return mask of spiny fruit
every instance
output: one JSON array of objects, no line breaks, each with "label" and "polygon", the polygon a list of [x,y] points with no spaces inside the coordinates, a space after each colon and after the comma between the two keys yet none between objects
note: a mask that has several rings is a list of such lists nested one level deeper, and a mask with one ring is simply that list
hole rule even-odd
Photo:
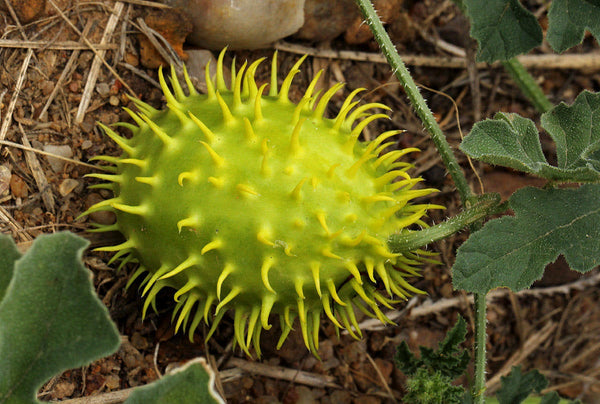
[{"label": "spiny fruit", "polygon": [[260,356],[259,339],[262,329],[271,329],[270,314],[279,314],[282,331],[279,346],[283,343],[298,316],[306,347],[317,353],[320,318],[324,315],[337,327],[345,329],[355,337],[361,336],[354,308],[390,324],[380,308],[419,291],[406,282],[405,276],[417,275],[417,266],[432,254],[420,250],[403,254],[391,253],[386,242],[388,236],[414,225],[427,226],[421,219],[428,209],[440,206],[409,203],[412,199],[433,193],[434,189],[412,189],[421,179],[408,176],[410,163],[397,161],[414,148],[381,153],[395,142],[389,140],[400,131],[387,131],[368,143],[357,140],[366,125],[387,115],[367,111],[390,108],[378,103],[362,105],[355,98],[360,89],[352,92],[344,101],[335,119],[323,117],[331,97],[344,86],[338,83],[319,97],[313,92],[321,72],[316,76],[297,105],[288,100],[288,90],[304,58],[296,62],[278,90],[276,56],[273,60],[269,94],[263,95],[267,83],[258,87],[254,76],[261,59],[232,73],[230,90],[225,84],[221,52],[214,82],[206,69],[207,94],[198,95],[184,70],[189,96],[183,90],[173,69],[169,88],[161,71],[159,77],[168,108],[160,111],[136,99],[137,113],[126,109],[136,124],[118,123],[134,133],[128,140],[102,124],[103,131],[123,149],[122,157],[96,157],[115,165],[113,174],[91,174],[109,183],[95,185],[113,190],[115,197],[92,206],[86,213],[103,210],[116,212],[117,224],[99,227],[97,231],[119,230],[128,241],[98,250],[116,252],[113,258],[141,263],[132,280],[145,273],[141,288],[145,297],[144,314],[162,288],[174,288],[176,328],[187,329],[191,337],[201,321],[211,324],[209,338],[229,308],[233,311],[235,340],[247,354],[251,345]]}]

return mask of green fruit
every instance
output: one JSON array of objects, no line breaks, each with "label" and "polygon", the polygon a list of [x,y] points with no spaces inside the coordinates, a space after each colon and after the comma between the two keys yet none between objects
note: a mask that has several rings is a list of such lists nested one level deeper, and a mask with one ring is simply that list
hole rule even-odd
[{"label": "green fruit", "polygon": [[320,74],[314,79],[297,105],[288,100],[288,89],[304,58],[298,61],[277,90],[276,58],[273,62],[269,95],[262,95],[267,84],[257,87],[254,76],[261,59],[232,73],[232,91],[225,86],[221,52],[214,83],[207,72],[207,95],[197,94],[185,73],[189,96],[184,93],[173,71],[170,90],[161,72],[159,76],[168,107],[159,111],[136,99],[138,113],[127,110],[137,125],[119,123],[134,133],[128,140],[102,124],[104,131],[125,151],[121,157],[97,157],[116,165],[115,174],[91,174],[110,183],[97,185],[114,190],[115,197],[92,206],[86,213],[107,209],[116,213],[116,225],[100,227],[98,231],[120,230],[127,242],[98,250],[117,252],[113,259],[136,260],[141,264],[132,279],[145,273],[141,288],[145,299],[144,314],[162,288],[174,288],[176,329],[183,327],[192,336],[201,321],[212,322],[211,335],[228,309],[234,312],[235,340],[247,354],[252,343],[258,356],[260,331],[271,328],[269,314],[279,314],[282,328],[280,347],[298,316],[306,347],[316,354],[320,321],[322,314],[357,338],[360,334],[353,306],[384,322],[390,322],[379,308],[419,291],[405,281],[405,276],[418,274],[417,266],[431,254],[421,250],[405,254],[392,254],[386,244],[387,237],[412,225],[427,226],[420,218],[435,205],[411,204],[409,200],[431,194],[435,189],[412,189],[421,178],[410,178],[406,172],[412,165],[397,160],[414,149],[396,150],[380,155],[395,142],[387,140],[401,131],[387,131],[370,142],[357,141],[365,125],[386,115],[368,113],[372,108],[390,109],[380,104],[359,105],[354,99],[359,89],[350,94],[333,120],[323,116],[330,99],[343,85],[338,83],[319,98],[312,92]]}]

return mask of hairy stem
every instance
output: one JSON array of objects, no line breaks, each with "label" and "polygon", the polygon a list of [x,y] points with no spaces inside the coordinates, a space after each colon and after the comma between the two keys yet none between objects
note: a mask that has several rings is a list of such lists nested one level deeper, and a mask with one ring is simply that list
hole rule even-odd
[{"label": "hairy stem", "polygon": [[485,404],[485,387],[486,381],[485,377],[486,363],[486,343],[487,335],[486,330],[487,322],[486,311],[487,307],[486,302],[486,294],[482,293],[474,293],[474,299],[476,332],[475,333],[475,376],[473,387],[471,393],[475,404]]},{"label": "hairy stem", "polygon": [[409,72],[395,48],[376,13],[370,0],[356,0],[364,17],[390,66],[403,87],[412,105],[427,131],[428,131],[438,151],[443,162],[452,178],[464,205],[472,195],[467,181],[450,146],[431,112],[413,80]]},{"label": "hairy stem", "polygon": [[399,253],[414,250],[436,241],[441,240],[482,219],[488,215],[500,213],[506,210],[507,203],[500,204],[500,198],[498,194],[486,194],[479,197],[477,202],[471,207],[467,209],[455,216],[439,224],[417,231],[408,231],[404,233],[391,235],[388,239],[388,245],[391,251],[395,253]]},{"label": "hairy stem", "polygon": [[553,107],[552,103],[547,98],[540,87],[532,76],[516,58],[513,58],[502,62],[502,63],[507,72],[508,72],[524,94],[532,103],[539,113],[543,113],[549,110]]},{"label": "hairy stem", "polygon": [[[464,206],[468,206],[473,195],[465,177],[447,141],[411,77],[407,69],[395,48],[376,13],[370,0],[355,0],[389,64],[402,85],[413,107],[429,133],[439,153],[442,160],[453,180]],[[486,314],[485,293],[475,295],[475,313],[476,317],[475,336],[477,343],[475,351],[475,382],[473,388],[475,403],[480,404],[484,403],[486,356],[485,350],[486,332]],[[471,230],[477,230],[481,225],[476,222],[471,225]]]}]

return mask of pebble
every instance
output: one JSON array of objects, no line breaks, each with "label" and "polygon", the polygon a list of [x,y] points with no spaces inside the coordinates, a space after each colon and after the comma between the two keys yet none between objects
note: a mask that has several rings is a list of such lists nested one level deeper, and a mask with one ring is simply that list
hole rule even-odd
[{"label": "pebble", "polygon": [[83,141],[81,147],[82,150],[86,150],[92,147],[93,143],[89,140],[87,140],[87,139]]},{"label": "pebble", "polygon": [[242,49],[256,49],[270,46],[275,41],[295,33],[304,24],[304,6],[305,0],[237,0],[233,1],[213,0],[170,0],[166,3],[183,10],[190,16],[193,23],[193,30],[186,41],[205,49],[220,50],[227,45],[229,50]]},{"label": "pebble", "polygon": [[119,97],[112,95],[109,99],[109,104],[113,106],[118,106],[120,102]]},{"label": "pebble", "polygon": [[[52,154],[67,158],[71,158],[73,156],[73,152],[70,146],[66,145],[44,145],[43,148],[44,151]],[[62,171],[66,162],[64,160],[55,158],[53,157],[47,156],[48,161],[53,171],[58,172]]]},{"label": "pebble", "polygon": [[100,82],[102,83],[98,83],[96,87],[96,91],[103,97],[105,97],[109,95],[110,90],[110,86],[105,82]]},{"label": "pebble", "polygon": [[304,10],[304,24],[294,36],[298,38],[310,41],[319,42],[332,40],[345,32],[348,27],[354,20],[360,16],[359,10],[356,6],[354,0],[331,0],[327,1],[317,0],[306,0]]},{"label": "pebble", "polygon": [[76,188],[81,184],[78,180],[68,178],[64,180],[63,180],[59,186],[59,193],[64,197],[68,195]]},{"label": "pebble", "polygon": [[13,174],[10,179],[10,187],[12,196],[16,198],[26,198],[28,195],[28,188],[25,182],[20,176]]}]

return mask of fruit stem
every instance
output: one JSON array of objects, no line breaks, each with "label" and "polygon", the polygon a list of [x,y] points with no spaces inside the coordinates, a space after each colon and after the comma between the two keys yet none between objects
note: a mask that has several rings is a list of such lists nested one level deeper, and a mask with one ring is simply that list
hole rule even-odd
[{"label": "fruit stem", "polygon": [[388,239],[388,246],[393,253],[399,253],[413,251],[430,243],[441,240],[480,220],[489,215],[501,213],[507,209],[507,203],[500,203],[500,197],[497,193],[480,195],[473,205],[457,215],[452,217],[445,221],[436,225],[416,231],[407,231],[403,233],[391,235]]}]

